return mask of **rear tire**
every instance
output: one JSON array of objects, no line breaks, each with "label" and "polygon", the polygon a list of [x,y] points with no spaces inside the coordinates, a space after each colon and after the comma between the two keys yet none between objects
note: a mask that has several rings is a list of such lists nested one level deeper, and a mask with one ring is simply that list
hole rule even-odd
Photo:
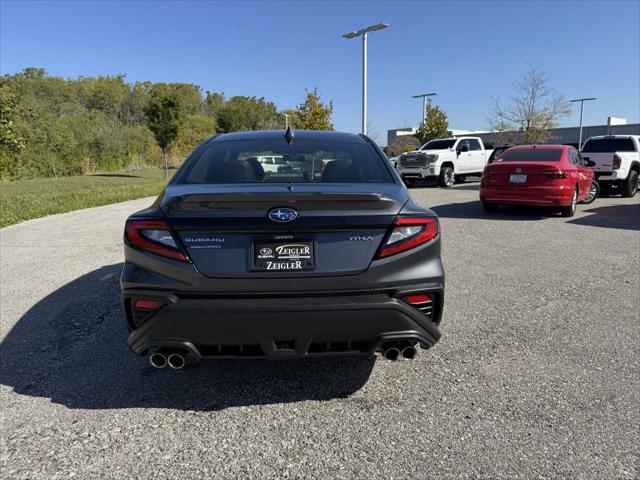
[{"label": "rear tire", "polygon": [[572,217],[575,215],[577,202],[578,191],[577,187],[574,191],[571,203],[570,205],[565,207],[561,207],[560,212],[562,217]]},{"label": "rear tire", "polygon": [[445,188],[449,188],[453,186],[455,182],[455,177],[453,169],[450,167],[442,167],[440,173],[438,181],[440,187]]},{"label": "rear tire", "polygon": [[629,198],[634,196],[638,189],[638,172],[634,170],[631,170],[628,175],[622,186],[621,192],[623,197]]},{"label": "rear tire", "polygon": [[499,204],[483,202],[483,207],[485,211],[486,212],[490,213],[494,213],[498,211],[499,207]]},{"label": "rear tire", "polygon": [[579,203],[586,204],[591,204],[600,194],[600,187],[597,181],[593,180],[588,193],[587,192],[587,196]]}]

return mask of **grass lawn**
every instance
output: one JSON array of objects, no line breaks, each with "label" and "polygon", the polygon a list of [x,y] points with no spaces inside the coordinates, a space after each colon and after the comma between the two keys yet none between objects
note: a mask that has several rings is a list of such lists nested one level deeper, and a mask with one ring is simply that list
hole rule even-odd
[{"label": "grass lawn", "polygon": [[[73,177],[47,178],[10,182],[0,182],[0,228],[9,225],[33,218],[85,208],[109,204],[159,194],[166,183],[163,170],[154,168],[137,171],[117,172]],[[170,175],[175,171],[169,171]]]}]

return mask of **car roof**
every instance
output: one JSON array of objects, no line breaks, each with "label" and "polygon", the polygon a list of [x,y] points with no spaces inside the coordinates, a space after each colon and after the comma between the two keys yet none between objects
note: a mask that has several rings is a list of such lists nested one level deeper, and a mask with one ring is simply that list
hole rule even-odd
[{"label": "car roof", "polygon": [[[297,139],[336,142],[351,142],[364,143],[367,141],[361,135],[352,133],[332,131],[298,130],[293,130],[294,136],[294,144]],[[231,141],[262,140],[269,139],[284,138],[284,130],[261,130],[259,131],[246,131],[227,133],[222,134],[212,137],[211,141]]]}]

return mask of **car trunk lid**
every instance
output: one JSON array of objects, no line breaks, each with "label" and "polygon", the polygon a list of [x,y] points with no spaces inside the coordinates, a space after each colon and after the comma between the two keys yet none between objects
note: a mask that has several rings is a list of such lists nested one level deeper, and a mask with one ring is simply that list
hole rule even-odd
[{"label": "car trunk lid", "polygon": [[[397,215],[408,199],[408,194],[400,184],[340,184],[322,185],[322,190],[316,185],[245,185],[210,185],[168,186],[161,199],[160,206],[170,225],[175,230],[196,267],[203,275],[215,277],[308,276],[360,273],[367,268]],[[294,210],[299,217],[289,222],[278,222],[269,218],[269,212],[278,208]],[[302,260],[302,268],[270,269],[270,260],[281,268],[288,261]],[[294,250],[294,256],[285,259],[275,251],[280,246],[284,252]],[[272,251],[274,258],[268,255],[258,258],[261,252]],[[296,257],[295,253],[306,249],[308,254]]]},{"label": "car trunk lid", "polygon": [[502,162],[499,160],[486,167],[484,176],[486,184],[494,186],[506,185],[511,186],[521,185],[523,186],[540,185],[548,183],[558,179],[561,171],[559,162],[549,161],[550,162],[534,161],[530,162],[522,161],[514,161]]}]

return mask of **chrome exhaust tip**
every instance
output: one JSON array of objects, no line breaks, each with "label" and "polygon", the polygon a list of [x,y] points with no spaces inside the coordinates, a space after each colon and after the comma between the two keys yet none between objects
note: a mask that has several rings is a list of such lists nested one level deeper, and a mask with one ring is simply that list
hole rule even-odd
[{"label": "chrome exhaust tip", "polygon": [[185,365],[185,359],[183,355],[179,353],[173,353],[167,358],[168,365],[172,368],[177,370],[182,369]]},{"label": "chrome exhaust tip", "polygon": [[402,356],[406,359],[410,360],[414,359],[418,352],[415,346],[406,346],[402,351]]},{"label": "chrome exhaust tip", "polygon": [[152,366],[159,369],[166,367],[167,363],[167,358],[164,354],[157,352],[154,353],[149,356],[149,361]]},{"label": "chrome exhaust tip", "polygon": [[388,360],[393,361],[397,360],[400,354],[400,350],[396,348],[392,347],[387,349],[383,352],[383,356]]}]

